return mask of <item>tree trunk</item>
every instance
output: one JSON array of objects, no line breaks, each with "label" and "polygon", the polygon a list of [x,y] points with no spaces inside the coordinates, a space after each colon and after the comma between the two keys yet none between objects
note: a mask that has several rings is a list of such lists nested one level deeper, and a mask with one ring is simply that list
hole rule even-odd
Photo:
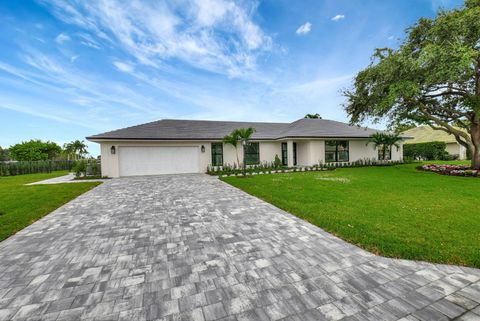
[{"label": "tree trunk", "polygon": [[480,146],[476,146],[472,152],[472,156],[471,165],[473,169],[475,169],[479,170],[480,168]]},{"label": "tree trunk", "polygon": [[247,145],[243,145],[243,176],[246,177],[246,166],[245,151],[245,146]]},{"label": "tree trunk", "polygon": [[471,125],[471,133],[470,131],[472,142],[473,148],[471,148],[472,158],[471,165],[473,169],[480,169],[480,121],[477,116],[475,118]]},{"label": "tree trunk", "polygon": [[239,167],[240,169],[240,164],[239,160],[238,151],[237,147],[235,147],[237,162],[238,169]]}]

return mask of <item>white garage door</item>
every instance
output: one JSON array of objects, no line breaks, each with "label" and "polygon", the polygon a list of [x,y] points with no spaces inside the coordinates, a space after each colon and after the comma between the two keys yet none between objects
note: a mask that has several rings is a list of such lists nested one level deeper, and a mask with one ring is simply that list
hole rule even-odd
[{"label": "white garage door", "polygon": [[198,147],[119,147],[119,164],[120,176],[129,176],[148,175],[167,174],[190,173],[199,173],[199,152]]}]

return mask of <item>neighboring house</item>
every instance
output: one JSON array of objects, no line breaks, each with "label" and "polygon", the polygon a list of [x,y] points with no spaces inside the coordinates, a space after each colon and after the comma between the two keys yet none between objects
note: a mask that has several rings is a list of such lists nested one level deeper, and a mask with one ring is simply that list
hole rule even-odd
[{"label": "neighboring house", "polygon": [[[278,123],[176,120],[166,119],[87,137],[88,140],[101,144],[102,175],[111,177],[181,173],[197,173],[206,172],[208,166],[219,166],[223,164],[229,164],[238,166],[235,148],[231,145],[221,143],[223,137],[238,128],[253,127],[256,131],[253,135],[250,144],[245,148],[246,164],[251,165],[274,161],[277,154],[285,166],[306,166],[329,162],[351,162],[362,159],[378,159],[378,151],[373,144],[367,144],[369,136],[377,130],[353,126],[339,122],[321,119],[301,119],[291,123]],[[391,153],[391,160],[402,160],[402,148],[394,148]],[[243,158],[243,148],[239,142],[237,151],[241,163]]]},{"label": "neighboring house", "polygon": [[449,134],[444,131],[440,130],[435,130],[428,126],[418,126],[420,127],[413,128],[403,132],[400,135],[409,137],[413,138],[406,141],[405,140],[405,144],[409,144],[424,143],[438,141],[446,143],[446,151],[451,155],[458,155],[459,159],[463,160],[467,158],[467,153],[466,148],[458,143],[453,135]]}]

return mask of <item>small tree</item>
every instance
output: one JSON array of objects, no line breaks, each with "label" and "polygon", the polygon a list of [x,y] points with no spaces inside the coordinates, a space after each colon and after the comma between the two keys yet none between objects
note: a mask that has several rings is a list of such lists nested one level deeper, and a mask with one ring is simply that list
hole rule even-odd
[{"label": "small tree", "polygon": [[251,127],[247,128],[240,128],[233,130],[230,134],[225,136],[223,140],[224,144],[231,144],[235,148],[237,159],[238,165],[240,166],[237,147],[239,142],[241,142],[243,147],[243,175],[246,176],[246,171],[245,150],[251,137],[255,131],[255,129]]},{"label": "small tree", "polygon": [[372,143],[374,144],[375,148],[381,147],[382,149],[382,159],[385,160],[386,158],[387,147],[390,151],[392,147],[392,146],[396,146],[398,150],[401,146],[397,143],[402,139],[398,134],[393,134],[378,132],[371,135],[367,144]]},{"label": "small tree", "polygon": [[247,127],[249,128],[240,128],[235,130],[237,136],[242,143],[243,149],[243,175],[246,176],[246,158],[245,160],[246,149],[249,143],[251,136],[255,133],[255,129],[251,127]]},{"label": "small tree", "polygon": [[223,143],[228,145],[228,144],[232,145],[235,149],[236,156],[237,160],[237,165],[240,166],[240,165],[237,146],[238,146],[239,138],[237,135],[236,131],[233,131],[233,132],[223,138]]}]

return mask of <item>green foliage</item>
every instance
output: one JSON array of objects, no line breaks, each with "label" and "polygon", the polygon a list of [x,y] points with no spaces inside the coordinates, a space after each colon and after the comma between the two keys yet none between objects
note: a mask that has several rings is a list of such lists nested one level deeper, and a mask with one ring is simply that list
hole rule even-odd
[{"label": "green foliage", "polygon": [[[245,172],[251,175],[254,174],[269,174],[275,172],[297,172],[316,171],[333,170],[336,168],[347,167],[393,166],[408,163],[405,161],[379,161],[375,159],[360,159],[353,162],[333,163],[321,164],[323,163],[316,164],[312,166],[290,167],[275,164],[275,162],[264,162],[263,164],[247,166]],[[245,175],[243,167],[238,169],[235,165],[225,164],[222,166],[207,166],[207,174],[217,176],[232,176]]]},{"label": "green foliage", "polygon": [[100,177],[101,175],[101,169],[100,165],[96,159],[84,159],[76,161],[72,169],[74,173],[76,178],[86,177],[85,178],[92,176],[93,177]]},{"label": "green foliage", "polygon": [[76,161],[75,164],[72,169],[75,175],[75,177],[79,178],[82,176],[86,176],[87,174],[87,162],[84,160],[78,160],[80,161]]},{"label": "green foliage", "polygon": [[64,145],[64,152],[67,157],[67,159],[71,159],[75,160],[80,159],[84,157],[88,154],[87,145],[83,142],[85,141],[76,140],[69,143],[65,144]]},{"label": "green foliage", "polygon": [[304,117],[304,118],[309,119],[321,119],[323,118],[319,115],[321,114],[316,113],[314,114],[306,114]]},{"label": "green foliage", "polygon": [[[368,120],[379,121],[386,117],[391,126],[404,122],[412,122],[416,124],[427,124],[453,134],[459,143],[475,152],[473,166],[480,167],[480,72],[480,48],[479,44],[480,34],[480,8],[478,0],[471,0],[466,2],[464,7],[450,11],[440,11],[435,19],[423,18],[418,20],[416,24],[407,30],[407,37],[398,49],[382,48],[375,51],[370,65],[355,76],[353,89],[343,91],[347,101],[345,108],[353,124]],[[456,129],[454,125],[463,128],[466,132]]]},{"label": "green foliage", "polygon": [[392,146],[397,146],[395,147],[400,148],[400,146],[398,143],[402,138],[398,135],[400,134],[392,133],[388,133],[379,132],[372,134],[369,139],[369,143],[373,143],[375,147],[376,148],[380,148],[382,152],[382,160],[387,160],[386,154],[387,150],[391,150]]},{"label": "green foliage", "polygon": [[[237,146],[240,141],[243,145],[247,145],[251,137],[255,131],[255,129],[251,127],[247,127],[249,128],[240,128],[233,130],[230,134],[225,136],[223,139],[223,143],[227,144],[231,144],[235,148],[237,160],[237,163],[240,167],[240,162],[239,160]],[[246,169],[245,154],[244,152],[243,163],[243,168],[244,176],[246,173]]]},{"label": "green foliage", "polygon": [[448,159],[448,154],[446,150],[446,142],[428,142],[426,143],[407,144],[403,145],[403,155],[405,158],[423,160],[443,160]]},{"label": "green foliage", "polygon": [[282,166],[282,162],[277,153],[275,156],[275,158],[273,164],[274,167],[276,168],[280,168]]},{"label": "green foliage", "polygon": [[101,174],[101,168],[97,160],[93,160],[89,162],[89,167],[87,173],[88,171],[90,175],[95,176],[100,176]]},{"label": "green foliage", "polygon": [[51,160],[60,154],[62,150],[60,146],[53,142],[48,141],[44,142],[40,140],[32,140],[24,142],[11,146],[9,149],[10,156],[13,160],[22,161],[30,161]]},{"label": "green foliage", "polygon": [[391,125],[387,128],[397,134],[399,134],[410,129],[417,127],[418,126],[414,123],[410,121],[403,121],[399,123],[389,124]]},{"label": "green foliage", "polygon": [[54,171],[65,170],[71,170],[73,166],[73,162],[69,161],[54,161],[48,160],[46,161],[24,162],[0,162],[0,176],[10,176],[30,174],[37,173],[49,173]]}]

